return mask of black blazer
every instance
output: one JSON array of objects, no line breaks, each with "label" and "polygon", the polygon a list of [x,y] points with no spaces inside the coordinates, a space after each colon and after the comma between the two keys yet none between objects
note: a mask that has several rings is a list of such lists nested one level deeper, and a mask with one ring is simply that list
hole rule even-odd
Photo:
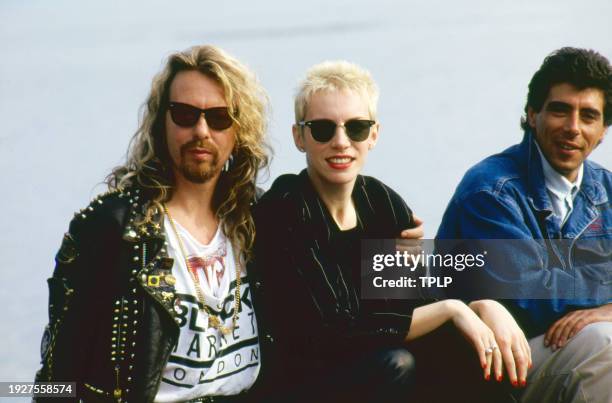
[{"label": "black blazer", "polygon": [[414,227],[412,212],[398,194],[378,180],[365,176],[358,176],[352,195],[358,217],[358,226],[352,235],[340,232],[304,170],[298,175],[283,175],[276,180],[269,191],[260,199],[254,209],[257,233],[256,238],[254,264],[250,269],[260,331],[262,354],[262,366],[261,381],[274,380],[275,387],[279,388],[279,380],[290,378],[289,382],[321,367],[329,360],[336,361],[370,349],[401,344],[409,328],[413,309],[417,305],[414,300],[361,300],[360,295],[360,253],[361,239],[382,239],[397,238],[401,230]]}]

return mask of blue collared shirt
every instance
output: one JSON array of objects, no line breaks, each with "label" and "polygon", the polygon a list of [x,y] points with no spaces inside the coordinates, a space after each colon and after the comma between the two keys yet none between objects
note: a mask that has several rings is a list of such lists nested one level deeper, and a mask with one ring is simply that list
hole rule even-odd
[{"label": "blue collared shirt", "polygon": [[550,164],[543,154],[537,142],[534,143],[539,154],[542,165],[546,188],[550,197],[554,213],[560,220],[562,226],[564,225],[573,208],[573,202],[579,190],[583,178],[584,164],[580,164],[576,180],[572,183],[564,176],[555,170]]}]

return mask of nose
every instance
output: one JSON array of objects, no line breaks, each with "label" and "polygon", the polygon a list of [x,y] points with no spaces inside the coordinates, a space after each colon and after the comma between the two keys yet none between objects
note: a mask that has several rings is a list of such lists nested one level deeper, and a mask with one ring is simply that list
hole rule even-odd
[{"label": "nose", "polygon": [[197,122],[195,126],[194,127],[194,133],[197,137],[202,138],[206,138],[210,137],[210,129],[207,124],[205,117],[203,113],[201,113]]},{"label": "nose", "polygon": [[579,127],[580,119],[579,113],[577,110],[576,112],[568,114],[566,119],[565,122],[565,128],[566,132],[570,133],[575,136],[579,134],[580,130],[580,125]]},{"label": "nose", "polygon": [[351,144],[350,140],[346,132],[346,128],[342,125],[337,125],[336,130],[334,136],[331,141],[332,148],[340,149],[344,149],[348,148]]}]

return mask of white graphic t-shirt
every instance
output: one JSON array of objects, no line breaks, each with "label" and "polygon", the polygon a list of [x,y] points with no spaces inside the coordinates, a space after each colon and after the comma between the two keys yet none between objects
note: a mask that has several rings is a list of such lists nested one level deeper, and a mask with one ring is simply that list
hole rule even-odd
[{"label": "white graphic t-shirt", "polygon": [[[257,328],[252,303],[250,290],[244,269],[242,271],[240,292],[241,306],[236,328],[226,336],[219,330],[208,326],[208,315],[198,300],[194,285],[170,222],[166,216],[164,223],[169,256],[174,258],[173,274],[176,278],[176,296],[175,311],[180,319],[180,334],[176,345],[163,372],[159,389],[154,402],[179,402],[205,396],[237,394],[249,388],[254,383],[260,368]],[[234,309],[234,297],[236,282],[236,262],[231,242],[225,237],[220,225],[210,245],[202,245],[175,221],[177,230],[181,237],[192,269],[195,273],[209,310],[218,316],[224,326],[231,327]]]}]

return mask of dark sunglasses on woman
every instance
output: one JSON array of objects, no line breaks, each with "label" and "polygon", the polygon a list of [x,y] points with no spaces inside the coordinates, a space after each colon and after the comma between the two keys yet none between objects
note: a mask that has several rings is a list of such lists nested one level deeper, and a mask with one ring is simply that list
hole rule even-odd
[{"label": "dark sunglasses on woman", "polygon": [[334,137],[337,126],[344,127],[344,128],[347,135],[352,141],[359,142],[366,140],[369,135],[371,126],[375,125],[375,121],[363,119],[351,119],[347,121],[342,125],[337,124],[335,121],[328,119],[316,119],[318,120],[303,121],[297,122],[300,127],[309,126],[312,137],[316,141],[322,143],[328,142]]}]

